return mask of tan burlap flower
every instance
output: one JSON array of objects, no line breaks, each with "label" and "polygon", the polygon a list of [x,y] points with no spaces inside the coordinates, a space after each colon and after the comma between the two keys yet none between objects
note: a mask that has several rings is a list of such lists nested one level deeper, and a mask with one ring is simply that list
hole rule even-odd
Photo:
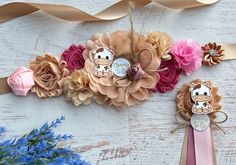
[{"label": "tan burlap flower", "polygon": [[71,75],[62,80],[62,84],[60,81],[61,86],[63,86],[65,96],[68,101],[72,101],[74,104],[74,105],[78,106],[82,104],[86,105],[90,104],[92,99],[94,95],[90,88],[89,89],[89,84],[90,80],[87,73],[81,70],[75,70]]},{"label": "tan burlap flower", "polygon": [[152,32],[147,35],[147,41],[151,43],[155,47],[158,57],[160,57],[164,60],[170,60],[171,58],[171,57],[168,53],[173,41],[172,42],[172,38],[167,34],[162,32]]},{"label": "tan burlap flower", "polygon": [[223,51],[225,50],[223,50],[221,45],[217,45],[216,43],[210,43],[206,44],[206,45],[202,47],[202,49],[204,53],[203,59],[203,63],[209,65],[215,65],[219,63],[223,60],[224,56]]},{"label": "tan burlap flower", "polygon": [[64,62],[60,63],[56,58],[48,54],[44,55],[46,56],[37,56],[36,60],[30,64],[30,68],[33,72],[33,78],[35,82],[35,84],[32,88],[31,90],[32,92],[37,94],[37,96],[41,98],[46,97],[50,97],[62,95],[63,91],[59,86],[58,83],[61,79],[67,75],[69,71],[66,68],[66,63]]},{"label": "tan burlap flower", "polygon": [[[145,36],[137,33],[134,33],[133,45],[134,55],[132,54],[130,34],[129,32],[120,30],[110,34],[105,33],[101,34],[97,34],[92,37],[92,39],[87,42],[86,48],[83,54],[85,61],[85,68],[88,73],[90,80],[90,87],[92,91],[96,93],[96,101],[101,104],[109,105],[113,105],[119,108],[141,103],[149,98],[151,92],[149,89],[153,88],[159,79],[159,78],[155,71],[159,68],[160,64],[160,58],[156,54],[155,47],[150,43],[146,40]],[[99,77],[94,76],[93,69],[95,65],[93,61],[93,56],[91,52],[98,47],[102,46],[107,47],[113,50],[114,54],[114,60],[121,57],[126,59],[131,62],[131,65],[135,63],[139,63],[141,68],[144,70],[144,74],[138,80],[134,81],[124,78],[121,79],[115,76],[109,78]]]},{"label": "tan burlap flower", "polygon": [[[192,83],[185,83],[187,84],[183,85],[177,93],[176,104],[177,102],[177,111],[179,111],[185,119],[190,119],[193,114],[192,111],[192,107],[194,103],[191,97],[191,94],[189,90],[191,85],[190,84]],[[211,104],[213,108],[213,112],[208,115],[213,119],[217,118],[216,117],[215,113],[221,110],[221,106],[220,103],[221,97],[218,93],[218,87],[214,86],[213,86],[212,82],[210,82],[210,86],[212,89],[212,99],[210,100],[210,104]],[[197,79],[193,81],[195,84],[203,82],[201,80]]]}]

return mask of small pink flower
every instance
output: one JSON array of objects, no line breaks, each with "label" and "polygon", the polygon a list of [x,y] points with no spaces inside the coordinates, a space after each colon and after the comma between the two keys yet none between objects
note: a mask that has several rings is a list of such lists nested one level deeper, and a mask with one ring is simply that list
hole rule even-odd
[{"label": "small pink flower", "polygon": [[159,74],[160,78],[158,82],[155,87],[155,88],[152,89],[153,92],[157,92],[157,91],[161,93],[165,93],[165,92],[173,90],[180,79],[180,75],[182,70],[178,67],[178,64],[174,58],[173,56],[172,59],[167,61],[162,61],[161,64],[160,68],[163,69],[167,68],[166,69],[166,70],[158,72],[157,74]]},{"label": "small pink flower", "polygon": [[31,88],[31,87],[35,85],[34,81],[33,80],[33,71],[29,69],[22,66],[21,66],[17,68],[17,69],[13,74],[8,77],[7,82],[9,86],[12,90],[15,95],[24,96],[26,96],[28,92]]},{"label": "small pink flower", "polygon": [[177,62],[179,67],[183,69],[187,75],[188,75],[200,68],[202,63],[202,57],[203,53],[200,45],[194,41],[192,40],[182,40],[178,42],[173,44],[171,48],[171,52],[172,54],[175,58]]},{"label": "small pink flower", "polygon": [[68,50],[67,48],[63,53],[61,57],[61,61],[62,60],[66,61],[68,69],[70,70],[70,72],[74,71],[76,69],[80,69],[84,67],[84,63],[85,61],[82,54],[83,54],[83,52],[85,48],[85,46],[81,45],[76,45],[74,44],[70,46]]}]

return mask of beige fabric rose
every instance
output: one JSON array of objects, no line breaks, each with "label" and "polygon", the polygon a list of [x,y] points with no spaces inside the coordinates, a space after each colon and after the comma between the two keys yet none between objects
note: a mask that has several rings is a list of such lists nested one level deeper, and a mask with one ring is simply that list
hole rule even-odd
[{"label": "beige fabric rose", "polygon": [[[96,93],[96,101],[100,104],[113,105],[119,109],[124,107],[142,103],[149,98],[153,93],[149,90],[154,87],[159,79],[158,75],[155,71],[159,68],[160,64],[160,58],[156,54],[155,47],[151,43],[147,42],[146,37],[143,35],[138,33],[134,33],[133,48],[134,46],[134,56],[132,55],[130,35],[128,31],[120,30],[110,34],[106,33],[94,35],[91,40],[88,41],[86,48],[83,54],[85,61],[85,68],[88,74],[90,81],[90,87],[93,92]],[[114,53],[114,59],[121,58],[119,57],[125,58],[132,63],[139,63],[141,68],[146,72],[141,76],[141,78],[135,81],[132,81],[127,78],[120,79],[115,76],[109,78],[99,77],[94,76],[93,69],[95,65],[93,61],[93,57],[91,52],[98,47],[102,46],[107,47],[111,49]]]},{"label": "beige fabric rose", "polygon": [[36,60],[30,64],[30,68],[33,72],[33,78],[35,82],[35,84],[32,88],[31,90],[32,92],[37,94],[37,96],[41,98],[48,97],[52,97],[61,95],[64,91],[59,87],[58,82],[64,77],[68,74],[68,70],[66,68],[66,64],[64,61],[62,66],[56,58],[49,54],[45,54],[45,56],[37,56]]},{"label": "beige fabric rose", "polygon": [[165,60],[170,60],[171,58],[171,57],[168,53],[173,41],[172,42],[172,38],[167,34],[162,32],[152,32],[147,35],[147,41],[151,43],[155,47],[158,57],[160,57]]},{"label": "beige fabric rose", "polygon": [[75,70],[71,75],[62,80],[64,82],[60,83],[62,82],[59,83],[62,84],[66,98],[68,101],[72,101],[74,104],[74,105],[78,106],[82,104],[86,105],[90,104],[92,99],[94,95],[90,88],[89,89],[89,84],[90,80],[86,72],[85,72],[81,70]]}]

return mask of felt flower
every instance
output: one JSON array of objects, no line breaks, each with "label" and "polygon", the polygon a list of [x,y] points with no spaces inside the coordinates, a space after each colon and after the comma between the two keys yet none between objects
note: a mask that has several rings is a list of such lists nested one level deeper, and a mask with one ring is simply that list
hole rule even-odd
[{"label": "felt flower", "polygon": [[181,40],[181,41],[174,43],[171,48],[171,52],[172,54],[175,58],[180,68],[182,68],[185,72],[188,75],[200,68],[202,63],[202,52],[201,48],[199,44],[192,40]]},{"label": "felt flower", "polygon": [[61,62],[61,63],[54,57],[51,55],[47,54],[44,56],[38,56],[35,61],[30,64],[30,68],[33,72],[33,76],[35,83],[31,90],[32,92],[37,94],[37,96],[41,98],[44,97],[50,97],[62,95],[63,91],[59,86],[58,83],[62,78],[67,76],[69,71],[68,72],[67,66],[65,62]]},{"label": "felt flower", "polygon": [[160,77],[159,83],[158,81],[156,85],[152,90],[153,92],[157,92],[164,93],[173,90],[180,79],[180,75],[182,70],[178,67],[178,63],[175,60],[173,56],[171,59],[171,60],[166,61],[162,61],[161,64],[160,68],[165,70],[158,72],[158,73]]},{"label": "felt flower", "polygon": [[202,47],[202,49],[204,54],[203,59],[203,63],[209,65],[215,65],[219,63],[223,60],[224,56],[223,51],[225,50],[223,50],[221,45],[217,45],[216,43],[209,43]]},{"label": "felt flower", "polygon": [[162,58],[164,60],[170,60],[171,58],[172,57],[168,54],[171,46],[172,44],[172,39],[168,34],[161,32],[152,32],[147,35],[147,41],[151,43],[154,47],[155,46],[156,51],[158,56]]},{"label": "felt flower", "polygon": [[11,88],[15,95],[24,96],[26,96],[28,92],[31,88],[35,84],[33,80],[33,71],[29,69],[22,66],[19,66],[16,71],[8,77],[7,82],[10,88]]},{"label": "felt flower", "polygon": [[90,104],[92,99],[94,95],[92,91],[89,87],[89,84],[90,80],[87,73],[81,70],[75,70],[70,76],[66,77],[63,81],[63,85],[64,91],[66,98],[68,101],[72,101],[74,104],[74,105],[78,106],[82,104],[86,105]]},{"label": "felt flower", "polygon": [[[91,40],[88,41],[83,55],[85,59],[85,68],[87,72],[90,79],[90,87],[93,92],[96,93],[96,100],[99,104],[112,105],[120,109],[124,107],[142,103],[149,98],[152,94],[150,89],[154,88],[159,78],[154,71],[159,68],[161,59],[157,56],[155,48],[151,43],[147,42],[145,36],[138,33],[134,33],[133,44],[134,52],[132,53],[131,45],[130,32],[121,30],[108,34],[106,33],[94,35]],[[131,62],[131,66],[138,64],[136,68],[132,68],[134,72],[130,75],[134,76],[133,78],[127,78],[129,77],[122,78],[114,76],[110,77],[98,77],[93,74],[93,69],[95,65],[93,59],[93,51],[98,47],[103,47],[110,48],[114,53],[114,59],[124,58]],[[142,74],[136,76],[133,73],[138,70],[143,70]]]},{"label": "felt flower", "polygon": [[[177,105],[177,109],[182,115],[185,119],[190,119],[193,114],[192,109],[192,107],[194,103],[194,101],[192,100],[190,91],[191,83],[187,83],[181,87],[177,93],[177,100],[176,98]],[[212,96],[212,98],[209,103],[213,106],[214,112],[209,114],[209,116],[213,119],[217,118],[215,113],[221,110],[221,106],[220,103],[221,97],[218,93],[218,87],[214,86],[211,81],[210,83],[210,86],[212,90],[211,92]],[[200,83],[202,83],[202,81],[198,79],[197,79],[193,81],[195,84]]]},{"label": "felt flower", "polygon": [[76,69],[80,69],[84,67],[84,63],[85,61],[82,54],[83,54],[83,52],[85,48],[85,46],[81,45],[76,45],[74,44],[69,47],[69,48],[64,51],[61,57],[62,60],[66,61],[67,65],[67,67],[71,72],[75,70]]}]

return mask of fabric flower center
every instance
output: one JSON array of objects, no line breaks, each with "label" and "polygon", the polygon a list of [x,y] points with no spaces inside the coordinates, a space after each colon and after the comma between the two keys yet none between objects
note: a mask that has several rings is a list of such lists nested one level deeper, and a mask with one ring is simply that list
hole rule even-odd
[{"label": "fabric flower center", "polygon": [[215,49],[211,49],[209,52],[209,53],[211,56],[215,56],[216,54],[216,50]]}]

